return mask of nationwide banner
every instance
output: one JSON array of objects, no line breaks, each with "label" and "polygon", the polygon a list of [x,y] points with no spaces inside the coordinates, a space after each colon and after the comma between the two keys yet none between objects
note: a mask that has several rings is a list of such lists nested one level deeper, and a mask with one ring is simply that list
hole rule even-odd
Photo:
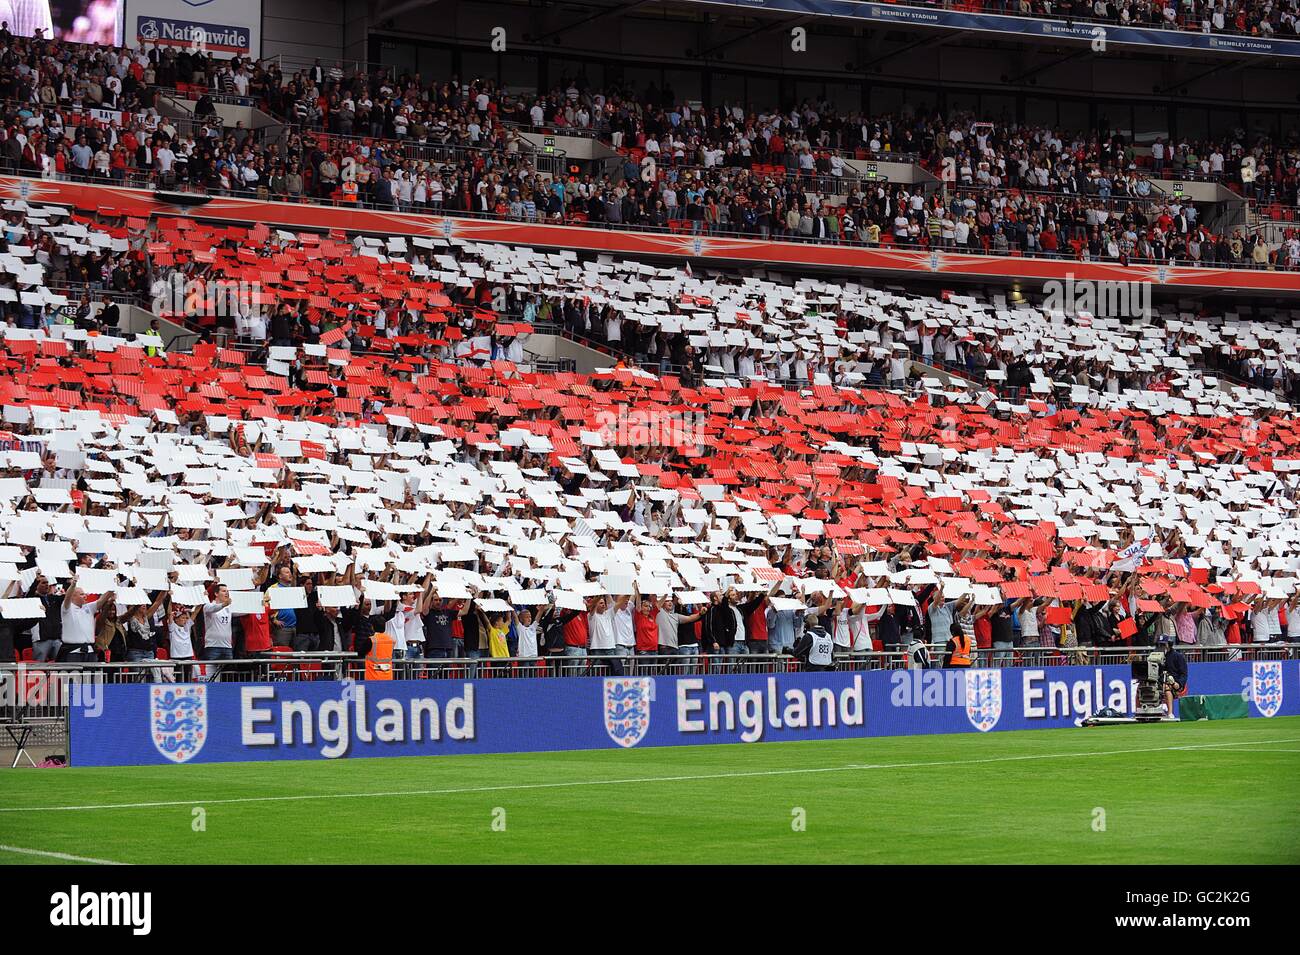
[{"label": "nationwide banner", "polygon": [[210,54],[259,57],[261,52],[262,0],[125,0],[125,41],[132,46],[168,46],[202,50]]},{"label": "nationwide banner", "polygon": [[1300,57],[1300,40],[1121,26],[1117,24],[1021,17],[940,9],[931,6],[862,2],[855,0],[703,0],[710,4],[909,25],[1043,37],[1093,43],[1103,38],[1107,44],[1113,44],[1221,53]]},{"label": "nationwide banner", "polygon": [[136,38],[139,42],[199,49],[210,52],[246,55],[251,52],[251,33],[249,29],[239,26],[198,22],[190,20],[153,16],[139,16],[136,22]]},{"label": "nationwide banner", "polygon": [[[1130,713],[1136,688],[1127,666],[1063,666],[1041,668],[710,675],[273,683],[85,685],[70,703],[70,761],[77,766],[135,765],[548,751],[852,738],[1072,727],[1104,706]],[[1248,701],[1252,718],[1300,714],[1300,660],[1192,664],[1188,692],[1197,695],[1237,694]]]}]

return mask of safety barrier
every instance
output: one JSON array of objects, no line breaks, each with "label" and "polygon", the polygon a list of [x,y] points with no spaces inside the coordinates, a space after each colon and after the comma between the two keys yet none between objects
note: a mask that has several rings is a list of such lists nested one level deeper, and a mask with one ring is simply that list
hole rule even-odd
[{"label": "safety barrier", "polygon": [[[5,704],[15,696],[13,688],[27,684],[53,700],[61,698],[53,685],[98,684],[232,682],[323,682],[364,678],[364,660],[353,653],[338,652],[278,653],[265,657],[215,661],[155,659],[122,663],[32,663],[0,665],[0,725],[7,721]],[[801,663],[789,654],[737,653],[589,655],[584,656],[417,658],[393,659],[391,672],[399,679],[519,679],[616,675],[673,674],[778,673],[800,670]],[[985,668],[1126,664],[1153,647],[1087,647],[1065,648],[1026,646],[1009,649],[976,649],[972,653],[976,667]],[[1189,663],[1300,659],[1300,643],[1273,643],[1180,647]],[[846,672],[903,669],[907,664],[903,650],[836,653],[833,669]],[[936,667],[942,661],[943,645],[927,646]]]}]

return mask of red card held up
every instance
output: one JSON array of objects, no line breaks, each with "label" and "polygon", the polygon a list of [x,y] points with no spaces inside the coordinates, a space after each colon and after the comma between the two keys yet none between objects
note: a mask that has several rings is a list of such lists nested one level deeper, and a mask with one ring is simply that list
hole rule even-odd
[{"label": "red card held up", "polygon": [[1072,609],[1068,607],[1048,607],[1045,614],[1046,622],[1050,625],[1065,625],[1070,623],[1072,619]]}]

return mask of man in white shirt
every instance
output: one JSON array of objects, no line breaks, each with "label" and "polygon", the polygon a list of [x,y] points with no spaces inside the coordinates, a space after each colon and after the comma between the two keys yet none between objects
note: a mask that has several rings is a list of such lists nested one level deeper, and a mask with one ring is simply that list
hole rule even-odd
[{"label": "man in white shirt", "polygon": [[155,151],[154,156],[155,161],[158,172],[164,177],[170,176],[175,162],[175,155],[166,142]]},{"label": "man in white shirt", "polygon": [[[538,656],[538,633],[540,622],[540,617],[534,617],[532,610],[528,608],[522,608],[515,616],[514,625],[517,641],[517,647],[516,654],[519,658],[530,659]],[[541,616],[545,616],[547,610],[543,609]]]},{"label": "man in white shirt", "polygon": [[232,619],[231,599],[227,585],[220,585],[217,589],[213,600],[202,607],[204,623],[204,646],[202,656],[203,660],[229,660],[233,658]]},{"label": "man in white shirt", "polygon": [[621,661],[615,621],[618,612],[628,607],[630,598],[626,595],[613,600],[609,597],[603,595],[594,599],[588,610],[588,654],[594,657],[611,657],[609,668],[612,675],[623,676],[623,666]]},{"label": "man in white shirt", "polygon": [[630,657],[634,655],[635,647],[635,623],[632,601],[624,598],[622,603],[616,607],[614,617],[615,651],[618,656]]},{"label": "man in white shirt", "polygon": [[424,608],[423,600],[417,601],[413,595],[407,595],[410,601],[404,600],[401,613],[404,625],[405,652],[404,659],[421,659],[424,655],[424,646],[426,638],[422,614]]},{"label": "man in white shirt", "polygon": [[96,613],[115,597],[111,590],[100,596],[96,603],[88,603],[85,593],[74,579],[64,596],[61,609],[62,647],[59,652],[58,661],[83,662],[94,662],[96,658],[94,650]]},{"label": "man in white shirt", "polygon": [[1281,602],[1267,599],[1260,599],[1252,609],[1252,642],[1259,643],[1267,642],[1281,638],[1281,626],[1278,614],[1278,609]]},{"label": "man in white shirt", "polygon": [[1286,628],[1287,642],[1292,643],[1300,643],[1300,595],[1296,595],[1287,606],[1287,624]]},{"label": "man in white shirt", "polygon": [[592,655],[612,655],[616,643],[614,635],[613,622],[615,608],[608,597],[601,596],[594,599],[588,609],[589,649]]},{"label": "man in white shirt", "polygon": [[910,363],[907,358],[907,353],[901,349],[893,351],[889,359],[889,387],[899,391],[907,386],[908,371]]}]

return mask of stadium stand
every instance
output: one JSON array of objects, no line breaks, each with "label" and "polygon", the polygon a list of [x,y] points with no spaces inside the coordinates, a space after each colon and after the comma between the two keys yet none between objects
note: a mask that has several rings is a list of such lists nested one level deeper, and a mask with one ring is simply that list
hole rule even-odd
[{"label": "stadium stand", "polygon": [[[1296,204],[1298,150],[1294,141],[1157,142],[1142,148],[1107,130],[1072,132],[921,112],[913,117],[840,115],[829,104],[804,102],[795,110],[748,112],[727,103],[704,109],[675,101],[670,90],[596,90],[574,81],[538,96],[505,93],[488,80],[422,82],[384,68],[358,74],[318,66],[286,76],[276,66],[174,51],[86,47],[0,36],[10,58],[28,69],[0,71],[0,96],[6,104],[0,171],[253,197],[616,228],[877,246],[893,244],[1081,260],[1285,269],[1300,268],[1300,243],[1295,230],[1215,229],[1193,200],[1168,193],[1152,179],[1163,176],[1222,182],[1265,209]],[[529,128],[592,135],[622,155],[621,175],[570,172],[521,136]],[[286,123],[279,135],[234,125],[217,113],[218,101],[261,107]],[[919,170],[919,183],[876,183],[864,178],[858,162],[876,159],[903,160]],[[961,188],[947,209],[925,184],[939,176]],[[190,103],[188,117],[166,116],[159,107],[179,99]]]},{"label": "stadium stand", "polygon": [[[1295,314],[1248,322],[1163,309],[1138,326],[957,295],[933,297],[815,279],[712,273],[459,240],[326,236],[162,218],[152,232],[15,200],[6,205],[5,443],[2,652],[20,659],[214,660],[287,649],[358,651],[381,629],[405,656],[534,657],[551,649],[571,656],[628,654],[781,652],[808,611],[831,613],[838,647],[869,659],[956,619],[986,651],[1007,635],[1029,647],[1124,646],[1166,633],[1203,647],[1294,639],[1300,626],[1293,551],[1300,438],[1291,407],[1272,389],[1295,389]],[[221,287],[255,277],[261,293],[228,319],[235,340],[168,354],[156,336],[118,336],[47,281],[75,273],[92,297],[119,272]],[[540,372],[528,363],[527,336],[565,331],[611,352],[610,369],[590,374]],[[1226,370],[1252,374],[1251,387],[1219,379]]]},{"label": "stadium stand", "polygon": [[[1017,649],[1129,648],[1165,635],[1201,648],[1298,640],[1296,512],[1300,482],[1300,313],[1287,299],[1139,301],[1125,317],[1002,290],[766,268],[707,267],[507,241],[283,225],[194,214],[123,198],[45,203],[39,180],[359,209],[718,237],[1127,265],[1290,271],[1300,268],[1298,140],[1245,133],[1137,141],[1120,127],[1068,128],[927,105],[876,114],[801,95],[783,105],[691,101],[667,84],[589,83],[579,70],[531,87],[385,66],[303,66],[142,43],[140,49],[16,37],[0,29],[0,172],[20,177],[2,208],[0,431],[0,662],[222,660],[284,651],[360,653],[383,631],[403,658],[582,656],[680,655],[784,652],[810,614],[829,614],[837,648],[870,664],[895,665],[914,634],[941,644],[955,620],[995,666]],[[1296,33],[1296,3],[964,3],[963,10],[1260,36]],[[583,169],[538,146],[538,135],[589,140],[607,155]],[[544,339],[570,340],[596,357],[596,371],[560,367],[534,349]],[[881,163],[905,172],[902,182],[875,176]],[[1232,200],[1253,218],[1220,215]]]}]

